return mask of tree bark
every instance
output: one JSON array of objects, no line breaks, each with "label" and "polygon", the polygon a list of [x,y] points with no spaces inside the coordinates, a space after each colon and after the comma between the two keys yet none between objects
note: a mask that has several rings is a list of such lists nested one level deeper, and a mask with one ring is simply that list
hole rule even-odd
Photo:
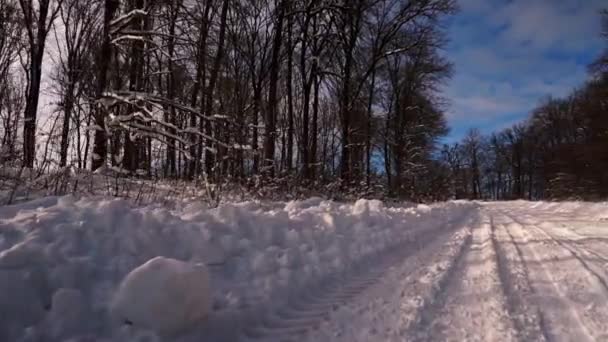
[{"label": "tree bark", "polygon": [[[177,5],[173,1],[169,5],[170,14],[169,17],[169,26],[167,48],[168,59],[167,92],[167,96],[170,101],[174,100],[176,93],[176,86],[174,61],[176,25],[179,11]],[[169,138],[167,140],[167,173],[169,177],[176,177],[176,143],[175,139]],[[176,111],[174,106],[170,106],[169,121],[173,126],[177,126],[176,115]],[[175,134],[175,129],[170,128],[169,133],[173,135]]]},{"label": "tree bark", "polygon": [[[230,0],[224,0],[221,12],[220,27],[217,50],[213,65],[213,69],[210,78],[209,84],[207,88],[207,95],[206,108],[204,113],[209,117],[213,117],[214,94],[224,53],[224,47],[227,24],[227,17]],[[205,151],[205,166],[207,175],[212,177],[215,166],[215,154],[218,150],[218,147],[215,148],[215,153],[208,148]],[[212,128],[212,122],[208,119],[205,125],[205,132],[209,138],[214,135]],[[211,147],[213,146],[211,141],[206,141],[207,147]],[[216,140],[221,138],[216,136]]]},{"label": "tree bark", "polygon": [[[204,89],[204,85],[206,70],[206,60],[209,17],[211,10],[212,1],[207,1],[205,7],[200,26],[200,31],[197,49],[197,67],[194,85],[191,96],[190,106],[194,109],[197,105],[199,93]],[[197,140],[201,144],[201,138],[194,133],[191,136],[190,146],[189,150],[190,158],[188,164],[188,178],[192,180],[196,177],[197,172],[199,168],[200,158],[197,147]],[[195,114],[191,114],[190,119],[190,128],[194,130],[197,126],[197,117]],[[204,102],[203,98],[201,96],[201,102]],[[201,108],[203,108],[203,104],[201,104]]]},{"label": "tree bark", "polygon": [[[107,81],[109,65],[112,54],[112,49],[110,37],[110,24],[119,5],[120,0],[105,0],[104,15],[103,40],[99,57],[99,71],[97,85],[97,98],[101,98],[107,87]],[[107,134],[105,125],[106,109],[101,104],[97,104],[95,115],[95,123],[96,127],[93,145],[93,153],[91,167],[93,171],[105,165],[107,156]]]},{"label": "tree bark", "polygon": [[[23,143],[24,153],[23,166],[29,168],[33,168],[36,157],[36,124],[42,72],[42,64],[46,40],[50,25],[47,20],[53,21],[56,11],[49,13],[50,9],[51,0],[42,0],[38,1],[38,15],[36,18],[33,1],[19,0],[22,11],[26,30],[28,35],[29,49],[28,85],[26,97],[26,105],[24,113]],[[57,1],[59,6],[61,1]]]},{"label": "tree bark", "polygon": [[[143,89],[142,79],[143,75],[144,42],[140,40],[136,40],[131,43],[129,79],[129,91],[142,91]],[[139,169],[142,160],[140,150],[142,148],[140,139],[136,137],[136,139],[131,139],[131,133],[129,129],[125,134],[124,155],[123,164],[128,171],[133,174]],[[135,30],[139,31],[143,30],[143,19],[139,17],[135,19],[134,28]],[[144,0],[132,0],[133,4],[132,9],[135,10],[144,8]],[[129,113],[133,113],[137,110],[135,106],[129,106]]]},{"label": "tree bark", "polygon": [[[70,128],[71,114],[73,110],[74,100],[74,96],[75,80],[73,79],[73,75],[68,76],[69,84],[66,93],[64,107],[64,113],[60,146],[60,167],[65,167],[67,163],[68,150],[69,144],[69,132]],[[72,69],[70,68],[69,72],[73,73]]]},{"label": "tree bark", "polygon": [[[315,179],[317,174],[317,160],[318,138],[318,124],[320,92],[320,88],[321,80],[315,77],[314,86],[313,114],[312,123],[312,142],[310,152],[310,158],[309,162],[310,168],[311,179]],[[314,69],[316,75],[316,63]]]},{"label": "tree bark", "polygon": [[[293,89],[293,39],[292,34],[293,16],[288,16],[287,33],[288,34],[287,41],[287,66],[286,85],[288,108],[287,146],[287,170],[291,171],[293,167],[294,134],[294,112]],[[289,8],[292,9],[291,2]]]},{"label": "tree bark", "polygon": [[270,79],[268,103],[268,107],[265,125],[264,150],[264,168],[265,172],[268,177],[273,177],[275,173],[275,167],[274,163],[275,153],[276,131],[276,121],[278,109],[277,88],[280,65],[280,57],[282,42],[283,22],[286,0],[281,0],[277,10],[277,20],[275,26],[274,39],[273,43],[270,70]]},{"label": "tree bark", "polygon": [[375,68],[371,76],[371,83],[369,93],[367,112],[366,138],[366,184],[369,189],[371,181],[371,153],[372,115],[372,106],[373,106],[376,77],[376,73]]}]

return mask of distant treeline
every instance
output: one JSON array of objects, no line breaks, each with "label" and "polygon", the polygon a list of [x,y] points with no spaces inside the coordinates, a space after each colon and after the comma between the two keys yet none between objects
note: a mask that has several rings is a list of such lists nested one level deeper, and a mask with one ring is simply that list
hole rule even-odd
[{"label": "distant treeline", "polygon": [[[564,98],[546,98],[536,107],[526,121],[504,130],[484,137],[477,130],[473,130],[459,143],[444,147],[441,153],[441,159],[449,180],[446,185],[453,197],[464,198],[503,199],[578,199],[595,200],[608,198],[608,50],[590,66],[590,79],[581,87]],[[608,11],[603,11],[603,35],[608,41]]]}]

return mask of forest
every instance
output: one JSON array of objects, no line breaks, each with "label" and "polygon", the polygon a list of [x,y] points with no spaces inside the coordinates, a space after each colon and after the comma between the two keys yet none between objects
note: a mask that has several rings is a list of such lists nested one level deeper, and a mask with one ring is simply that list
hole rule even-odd
[{"label": "forest", "polygon": [[[543,98],[526,121],[488,136],[473,128],[461,142],[444,146],[443,142],[449,130],[445,114],[450,105],[441,90],[453,74],[453,66],[445,52],[447,21],[458,9],[456,0],[160,0],[0,0],[0,184],[12,192],[23,183],[38,181],[51,188],[50,175],[111,174],[118,178],[163,182],[197,182],[216,196],[220,189],[238,186],[258,193],[315,194],[336,197],[347,194],[425,201],[455,199],[550,199],[573,198],[596,199],[608,197],[608,79],[608,51],[589,67],[589,81],[566,98]],[[42,86],[52,89],[50,106],[40,106]],[[608,12],[603,12],[604,36],[608,40]],[[78,187],[73,182],[54,192],[71,192]]]}]

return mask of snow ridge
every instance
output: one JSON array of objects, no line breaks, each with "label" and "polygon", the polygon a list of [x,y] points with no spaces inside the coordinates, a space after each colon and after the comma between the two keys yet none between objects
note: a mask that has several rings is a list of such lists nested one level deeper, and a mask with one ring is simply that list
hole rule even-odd
[{"label": "snow ridge", "polygon": [[[2,290],[0,294],[0,316],[13,318],[0,321],[0,341],[18,341],[26,337],[32,341],[60,341],[86,337],[94,341],[135,341],[155,334],[135,325],[118,324],[108,318],[108,306],[123,278],[135,268],[158,256],[194,264],[205,263],[210,268],[213,308],[209,322],[218,323],[211,329],[237,332],[273,315],[303,317],[298,313],[282,314],[282,309],[292,310],[291,303],[310,304],[315,309],[304,308],[303,312],[327,312],[327,303],[340,304],[375,282],[382,273],[362,271],[375,269],[374,263],[404,246],[416,246],[415,240],[439,227],[449,219],[476,208],[472,203],[450,203],[432,206],[416,206],[408,203],[387,207],[382,202],[362,200],[349,204],[313,198],[305,201],[279,202],[248,202],[223,205],[214,210],[196,202],[179,203],[171,207],[156,204],[138,207],[124,200],[95,197],[77,198],[68,196],[46,198],[0,209],[0,277]],[[53,301],[55,297],[77,302],[82,312],[58,327],[58,316]],[[209,331],[210,324],[182,334],[176,341],[197,341]],[[331,300],[313,302],[324,290]],[[22,314],[16,315],[16,307],[24,308]],[[236,318],[237,327],[227,317]],[[336,286],[344,282],[350,284],[344,287]]]}]

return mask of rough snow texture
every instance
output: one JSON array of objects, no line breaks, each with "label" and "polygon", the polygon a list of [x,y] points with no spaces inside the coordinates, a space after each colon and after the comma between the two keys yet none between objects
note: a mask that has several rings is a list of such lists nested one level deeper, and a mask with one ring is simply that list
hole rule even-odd
[{"label": "rough snow texture", "polygon": [[[284,203],[274,202],[229,204],[210,210],[194,202],[170,208],[163,206],[132,207],[124,200],[48,198],[0,209],[0,341],[174,341],[179,342],[228,341],[608,341],[608,206],[603,203],[534,203],[522,201],[495,203],[452,202],[428,206],[387,206],[381,202],[362,200],[350,205],[317,199]],[[142,323],[132,314],[109,315],[111,299],[121,297],[120,283],[131,272],[159,255],[188,269],[199,263],[207,264],[211,280],[212,309],[201,325],[186,319],[175,320],[174,336],[160,337],[164,320]],[[157,280],[150,282],[150,292],[156,293]],[[184,307],[166,300],[168,309]],[[147,306],[155,303],[142,291]]]},{"label": "rough snow texture", "polygon": [[160,205],[134,207],[124,199],[47,197],[0,209],[0,341],[59,341],[87,337],[89,341],[135,341],[152,337],[151,332],[110,319],[109,306],[117,292],[120,283],[132,270],[154,258],[160,256],[194,264],[203,262],[210,268],[213,306],[212,321],[219,322],[218,317],[227,317],[227,330],[240,330],[232,322],[243,324],[326,282],[337,275],[346,274],[385,251],[396,248],[414,237],[412,231],[440,226],[449,218],[471,210],[473,204],[459,203],[417,207],[409,204],[386,208],[382,202],[361,200],[353,204],[345,204],[317,199],[284,203],[254,203],[227,204],[211,210],[195,202],[170,208]]},{"label": "rough snow texture", "polygon": [[374,286],[331,315],[318,329],[309,329],[306,341],[581,341],[608,341],[608,229],[606,203],[534,203],[518,201],[501,203],[487,203],[450,236],[440,236],[417,253],[404,259]]},{"label": "rough snow texture", "polygon": [[161,257],[156,257],[129,273],[120,285],[114,296],[111,309],[112,316],[116,319],[118,323],[125,322],[137,328],[151,330],[162,336],[172,336],[186,332],[196,326],[202,324],[211,311],[211,294],[209,274],[207,268],[204,264],[191,264],[173,259]]}]

